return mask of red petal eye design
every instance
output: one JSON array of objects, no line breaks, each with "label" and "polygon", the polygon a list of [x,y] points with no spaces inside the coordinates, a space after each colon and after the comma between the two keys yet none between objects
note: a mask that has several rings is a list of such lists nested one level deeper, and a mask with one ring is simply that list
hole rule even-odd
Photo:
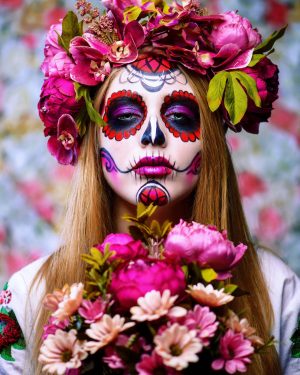
[{"label": "red petal eye design", "polygon": [[174,91],[172,94],[165,97],[164,102],[161,108],[161,116],[167,128],[176,138],[180,138],[184,143],[189,141],[194,142],[200,139],[200,117],[199,106],[195,97],[192,93],[180,90],[181,91]]},{"label": "red petal eye design", "polygon": [[112,94],[108,100],[105,108],[104,121],[108,124],[101,129],[106,137],[120,141],[136,134],[136,132],[140,129],[146,118],[147,114],[147,108],[142,98],[138,93],[127,90],[122,90]]}]

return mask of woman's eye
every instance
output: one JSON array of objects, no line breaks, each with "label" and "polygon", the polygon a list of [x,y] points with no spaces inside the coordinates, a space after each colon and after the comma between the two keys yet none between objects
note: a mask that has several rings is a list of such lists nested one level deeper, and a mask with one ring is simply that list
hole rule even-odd
[{"label": "woman's eye", "polygon": [[116,118],[120,121],[129,121],[139,119],[141,118],[141,115],[131,113],[128,113],[121,115]]},{"label": "woman's eye", "polygon": [[173,113],[169,115],[167,115],[167,116],[169,120],[174,121],[179,121],[188,120],[188,116],[184,115],[186,114],[178,113]]}]

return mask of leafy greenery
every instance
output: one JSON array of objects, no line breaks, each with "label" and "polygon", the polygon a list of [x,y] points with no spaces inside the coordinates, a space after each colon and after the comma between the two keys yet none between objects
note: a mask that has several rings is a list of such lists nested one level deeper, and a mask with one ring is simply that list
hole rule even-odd
[{"label": "leafy greenery", "polygon": [[69,11],[63,19],[62,26],[62,35],[58,35],[58,42],[61,47],[65,49],[68,54],[69,54],[69,49],[70,43],[73,38],[77,36],[81,36],[83,33],[83,21],[79,22],[78,23],[78,19],[76,15],[73,11]]}]

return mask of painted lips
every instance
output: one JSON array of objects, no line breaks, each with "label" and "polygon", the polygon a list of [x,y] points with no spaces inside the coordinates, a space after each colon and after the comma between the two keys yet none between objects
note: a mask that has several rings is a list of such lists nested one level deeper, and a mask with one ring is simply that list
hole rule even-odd
[{"label": "painted lips", "polygon": [[140,159],[133,168],[133,171],[137,174],[141,176],[145,176],[149,178],[160,178],[165,177],[171,174],[172,172],[173,167],[169,162],[168,160],[163,157],[145,157],[141,159]]}]

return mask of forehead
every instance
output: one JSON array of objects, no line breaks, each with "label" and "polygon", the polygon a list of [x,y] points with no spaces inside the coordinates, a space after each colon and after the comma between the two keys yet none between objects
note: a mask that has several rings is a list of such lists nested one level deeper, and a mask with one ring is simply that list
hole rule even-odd
[{"label": "forehead", "polygon": [[106,98],[110,97],[112,93],[122,90],[130,90],[138,93],[145,98],[157,99],[170,94],[175,90],[181,90],[193,93],[193,91],[188,82],[186,75],[176,66],[172,64],[168,61],[162,58],[156,57],[155,58],[149,57],[127,65],[125,67],[121,68],[119,73],[113,79],[106,93]]}]

